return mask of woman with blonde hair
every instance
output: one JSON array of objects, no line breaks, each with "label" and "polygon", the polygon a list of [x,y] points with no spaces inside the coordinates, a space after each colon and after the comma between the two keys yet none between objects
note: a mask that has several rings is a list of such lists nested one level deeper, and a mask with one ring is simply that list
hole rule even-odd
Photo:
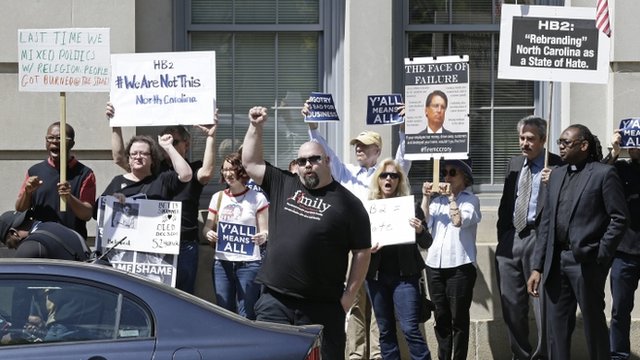
[{"label": "woman with blonde hair", "polygon": [[[417,206],[416,216],[408,219],[409,225],[415,229],[415,243],[384,246],[377,243],[372,244],[372,255],[367,277],[368,290],[380,331],[380,346],[383,359],[401,359],[396,332],[396,319],[398,320],[408,346],[411,360],[431,359],[430,352],[419,327],[420,301],[420,278],[425,265],[417,246],[428,248],[432,239],[426,227],[422,210]],[[391,159],[386,159],[378,167],[372,178],[369,196],[369,200],[393,198],[410,195],[407,178],[398,163]]]}]

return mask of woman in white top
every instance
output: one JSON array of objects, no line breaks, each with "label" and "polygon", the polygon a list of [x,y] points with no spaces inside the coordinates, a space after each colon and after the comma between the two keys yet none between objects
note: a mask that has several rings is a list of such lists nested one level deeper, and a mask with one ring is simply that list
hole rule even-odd
[{"label": "woman in white top", "polygon": [[213,271],[214,284],[217,304],[222,307],[235,312],[250,319],[255,319],[254,305],[260,294],[260,287],[254,280],[262,263],[260,247],[268,240],[268,208],[269,204],[264,194],[247,187],[249,178],[242,164],[239,154],[235,153],[226,157],[221,168],[221,174],[228,188],[213,195],[209,207],[209,214],[203,230],[205,236],[216,249]]},{"label": "woman in white top", "polygon": [[438,343],[438,359],[467,359],[470,317],[469,311],[473,296],[473,288],[477,277],[475,264],[476,260],[476,241],[477,225],[481,219],[479,200],[473,193],[471,187],[473,181],[472,170],[468,162],[457,160],[446,161],[443,173],[445,182],[435,190],[432,183],[426,181],[423,185],[423,198],[421,206],[425,214],[427,224],[434,240],[428,251],[426,263],[428,285],[431,298],[436,308],[434,314],[436,336]]}]

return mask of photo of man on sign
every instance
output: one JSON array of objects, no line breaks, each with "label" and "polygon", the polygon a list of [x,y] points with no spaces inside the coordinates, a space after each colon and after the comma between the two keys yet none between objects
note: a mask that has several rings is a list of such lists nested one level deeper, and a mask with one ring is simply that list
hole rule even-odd
[{"label": "photo of man on sign", "polygon": [[448,105],[448,99],[446,94],[439,90],[435,90],[427,96],[425,103],[424,113],[427,121],[426,128],[419,133],[420,135],[425,134],[451,134],[451,132],[443,127],[445,119],[445,115]]}]

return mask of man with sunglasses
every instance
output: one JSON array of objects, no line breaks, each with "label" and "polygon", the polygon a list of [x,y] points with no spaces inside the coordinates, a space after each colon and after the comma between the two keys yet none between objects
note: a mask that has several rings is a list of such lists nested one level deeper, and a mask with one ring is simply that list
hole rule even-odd
[{"label": "man with sunglasses", "polygon": [[[193,174],[191,181],[183,184],[181,190],[171,199],[165,199],[182,202],[181,230],[181,239],[177,270],[176,288],[192,294],[194,293],[198,262],[198,242],[199,236],[198,232],[199,200],[204,187],[212,177],[214,173],[216,151],[215,142],[215,136],[217,128],[217,110],[216,112],[213,125],[195,125],[206,137],[205,149],[202,161],[189,162],[187,158],[191,142],[190,134],[183,125],[167,126],[161,131],[160,135],[172,135],[174,147],[180,155],[188,161]],[[115,163],[128,172],[129,168],[126,158],[121,130],[119,127],[112,127],[112,155]],[[173,171],[171,162],[166,159],[161,162],[160,171]],[[105,112],[108,119],[115,115],[115,109],[112,104],[108,103]]]},{"label": "man with sunglasses", "polygon": [[[382,137],[375,131],[364,131],[349,142],[354,148],[357,164],[346,164],[338,157],[318,130],[318,123],[309,122],[309,139],[320,144],[331,159],[331,173],[334,179],[344,186],[362,201],[368,200],[369,188],[373,175],[377,169],[378,161],[382,151]],[[347,328],[348,354],[350,359],[380,359],[379,331],[364,284],[359,291],[353,306],[349,313]],[[407,175],[411,165],[410,161],[404,161],[404,133],[400,132],[400,138],[401,142],[397,152],[396,159]],[[306,101],[302,110],[303,117],[309,115],[309,105]]]},{"label": "man with sunglasses", "polygon": [[[92,170],[77,160],[70,152],[74,145],[75,132],[72,126],[67,123],[65,127],[66,131],[67,169],[65,182],[60,182],[60,144],[61,138],[59,122],[54,122],[48,127],[45,139],[45,144],[48,155],[47,159],[29,168],[24,181],[20,189],[15,205],[16,211],[24,211],[31,210],[33,215],[36,220],[48,222],[57,222],[78,232],[86,239],[87,235],[86,223],[92,216],[96,193],[96,179]],[[60,198],[66,198],[67,211],[60,212]]]},{"label": "man with sunglasses", "polygon": [[[506,323],[514,359],[534,359],[546,352],[546,344],[542,319],[541,303],[538,298],[531,298],[526,290],[528,277],[531,273],[532,258],[540,216],[542,212],[546,187],[543,180],[545,169],[545,149],[547,122],[543,119],[532,115],[520,120],[517,125],[521,154],[511,158],[507,168],[502,195],[498,211],[497,232],[498,244],[496,250],[496,273],[502,306],[503,317]],[[531,299],[537,327],[537,345],[533,348],[529,341],[529,303]],[[563,162],[557,154],[549,153],[548,166],[558,166]]]},{"label": "man with sunglasses", "polygon": [[627,228],[628,213],[622,184],[614,167],[600,163],[595,137],[586,126],[575,124],[563,131],[558,142],[561,158],[566,164],[553,170],[549,178],[542,218],[539,228],[539,238],[535,245],[532,272],[527,285],[529,294],[539,297],[538,287],[544,286],[547,327],[547,342],[549,359],[570,359],[571,337],[575,325],[576,305],[581,307],[587,351],[591,359],[610,359],[609,336],[604,310],[604,290],[607,274],[616,250]]},{"label": "man with sunglasses", "polygon": [[[270,240],[267,244],[267,254],[256,280],[263,285],[263,292],[255,306],[257,320],[296,325],[323,324],[322,357],[326,359],[344,359],[345,335],[344,330],[345,314],[351,306],[364,280],[369,265],[371,242],[369,217],[360,200],[332,177],[331,172],[332,159],[318,142],[310,141],[299,147],[297,162],[298,168],[296,175],[286,170],[281,170],[264,161],[262,139],[264,126],[267,119],[267,108],[254,106],[249,113],[250,125],[243,143],[242,162],[248,175],[264,190],[270,200],[269,215]],[[347,273],[349,254],[352,255],[351,270]]]}]

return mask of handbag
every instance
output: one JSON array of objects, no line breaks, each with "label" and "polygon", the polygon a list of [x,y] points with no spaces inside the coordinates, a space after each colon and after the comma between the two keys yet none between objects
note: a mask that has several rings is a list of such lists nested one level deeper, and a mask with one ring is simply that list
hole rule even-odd
[{"label": "handbag", "polygon": [[428,298],[426,288],[426,284],[424,274],[419,281],[419,322],[424,323],[430,319],[433,311],[435,311],[435,304]]}]

